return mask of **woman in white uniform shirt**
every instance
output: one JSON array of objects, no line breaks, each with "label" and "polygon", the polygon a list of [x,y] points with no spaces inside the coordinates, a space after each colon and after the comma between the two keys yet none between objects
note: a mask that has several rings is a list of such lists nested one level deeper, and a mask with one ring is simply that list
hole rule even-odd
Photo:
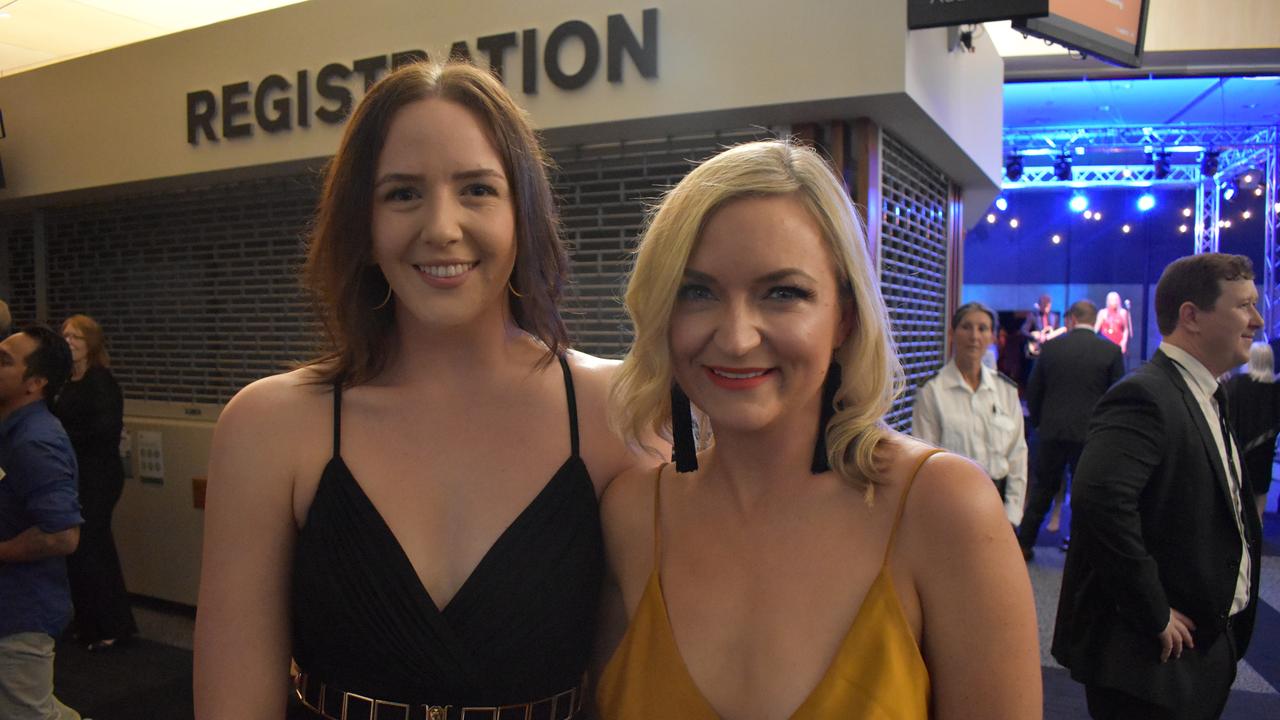
[{"label": "woman in white uniform shirt", "polygon": [[1027,449],[1025,441],[1023,416],[1016,383],[996,370],[983,365],[982,358],[993,337],[996,313],[981,303],[969,302],[957,309],[951,320],[952,359],[917,391],[913,413],[913,435],[953,452],[970,457],[985,469],[1000,490],[1008,520],[1015,527],[1021,522],[1027,482]]}]

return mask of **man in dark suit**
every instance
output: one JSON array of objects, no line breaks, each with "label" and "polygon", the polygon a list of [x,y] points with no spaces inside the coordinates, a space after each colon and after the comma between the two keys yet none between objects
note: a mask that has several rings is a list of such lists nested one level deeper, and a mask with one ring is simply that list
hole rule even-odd
[{"label": "man in dark suit", "polygon": [[1164,340],[1152,360],[1112,387],[1097,404],[1073,486],[1073,536],[1065,567],[1052,648],[1053,655],[1085,688],[1090,713],[1093,718],[1219,718],[1251,635],[1257,606],[1261,531],[1257,514],[1248,510],[1252,492],[1240,471],[1240,455],[1225,422],[1229,408],[1215,378],[1245,360],[1254,335],[1262,325],[1250,261],[1242,256],[1208,253],[1179,259],[1166,268],[1156,288],[1156,315]]},{"label": "man in dark suit", "polygon": [[1024,557],[1030,559],[1044,517],[1063,482],[1063,470],[1070,465],[1074,477],[1083,446],[1090,416],[1095,405],[1110,386],[1124,375],[1123,355],[1117,345],[1097,335],[1092,329],[1098,313],[1096,305],[1088,300],[1079,300],[1069,308],[1066,321],[1067,333],[1046,343],[1031,374],[1026,394],[1031,423],[1039,432],[1037,473],[1018,533]]}]

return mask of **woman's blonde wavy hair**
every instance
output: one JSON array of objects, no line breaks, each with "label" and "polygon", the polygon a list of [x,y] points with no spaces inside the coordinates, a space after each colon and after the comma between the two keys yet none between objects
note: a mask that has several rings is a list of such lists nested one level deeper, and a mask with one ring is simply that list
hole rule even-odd
[{"label": "woman's blonde wavy hair", "polygon": [[834,355],[845,371],[835,400],[836,412],[825,430],[830,465],[842,479],[865,491],[869,502],[880,477],[874,451],[893,433],[882,420],[902,390],[905,381],[862,228],[844,188],[825,160],[810,148],[782,139],[737,145],[702,163],[666,194],[650,217],[638,248],[625,295],[625,307],[635,326],[635,339],[610,387],[610,421],[615,430],[635,446],[651,432],[671,440],[671,389],[673,381],[669,343],[669,321],[686,265],[710,216],[730,200],[745,197],[795,194],[817,220],[834,258],[842,293],[852,300],[853,320],[850,333]]}]

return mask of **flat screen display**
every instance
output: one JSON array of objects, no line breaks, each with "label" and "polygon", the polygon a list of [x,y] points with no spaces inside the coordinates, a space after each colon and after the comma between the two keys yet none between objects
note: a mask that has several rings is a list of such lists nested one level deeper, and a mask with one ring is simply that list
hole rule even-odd
[{"label": "flat screen display", "polygon": [[1140,67],[1142,55],[1148,0],[1051,0],[1047,17],[1015,20],[1013,24],[1015,28],[1110,62],[1131,67]]}]

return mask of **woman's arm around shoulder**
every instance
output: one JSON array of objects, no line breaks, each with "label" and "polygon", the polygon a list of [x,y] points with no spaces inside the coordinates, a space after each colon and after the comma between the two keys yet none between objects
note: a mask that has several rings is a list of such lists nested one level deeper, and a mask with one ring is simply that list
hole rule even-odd
[{"label": "woman's arm around shoulder", "polygon": [[[577,404],[582,456],[590,471],[599,495],[603,497],[606,489],[612,480],[637,467],[650,468],[656,465],[661,459],[641,448],[628,446],[610,427],[609,420],[608,399],[611,379],[621,363],[617,360],[604,359],[576,351],[569,351],[567,355],[573,375]],[[659,452],[669,454],[669,444],[655,436],[641,441]]]},{"label": "woman's arm around shoulder", "polygon": [[907,497],[900,533],[900,555],[907,565],[919,597],[922,616],[922,649],[931,678],[935,719],[982,717],[989,720],[1041,718],[1043,711],[1038,635],[1033,594],[1026,568],[993,483],[977,465],[962,457],[945,452],[926,461]]},{"label": "woman's arm around shoulder", "polygon": [[195,635],[194,670],[195,713],[197,720],[277,720],[284,715],[289,686],[290,634],[288,608],[292,554],[297,530],[293,511],[294,479],[298,462],[297,449],[324,442],[329,436],[303,437],[303,429],[315,427],[315,414],[330,417],[323,407],[332,400],[326,387],[305,384],[309,371],[304,369],[259,380],[240,391],[222,411],[214,432],[209,467],[201,577]]},{"label": "woman's arm around shoulder", "polygon": [[597,680],[620,642],[628,626],[632,607],[637,602],[656,559],[653,554],[654,540],[654,485],[659,471],[652,467],[633,467],[611,482],[601,502],[601,517],[606,548],[607,567],[592,675]]}]

